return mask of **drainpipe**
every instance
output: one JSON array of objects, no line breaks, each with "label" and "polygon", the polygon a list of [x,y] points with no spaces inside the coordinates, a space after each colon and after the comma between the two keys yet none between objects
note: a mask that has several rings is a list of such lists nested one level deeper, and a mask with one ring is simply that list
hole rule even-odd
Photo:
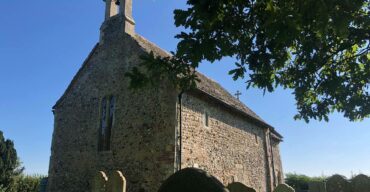
[{"label": "drainpipe", "polygon": [[271,132],[269,132],[270,147],[271,153],[272,168],[273,178],[273,184],[275,188],[276,186],[276,178],[275,178],[276,176],[275,171],[275,167],[274,156],[272,143],[271,136]]},{"label": "drainpipe", "polygon": [[268,173],[267,182],[267,187],[268,187],[267,191],[272,192],[273,190],[273,184],[272,173],[273,175],[271,168],[272,170],[272,167],[270,159],[271,151],[269,145],[270,147],[270,141],[269,137],[270,135],[268,127],[265,131],[264,139],[265,143],[264,147],[265,149],[265,153],[267,168],[267,175]]},{"label": "drainpipe", "polygon": [[181,91],[179,95],[178,96],[178,117],[179,129],[176,131],[178,131],[176,135],[176,145],[178,145],[176,161],[177,167],[177,171],[181,170],[182,160],[182,98],[184,91]]}]

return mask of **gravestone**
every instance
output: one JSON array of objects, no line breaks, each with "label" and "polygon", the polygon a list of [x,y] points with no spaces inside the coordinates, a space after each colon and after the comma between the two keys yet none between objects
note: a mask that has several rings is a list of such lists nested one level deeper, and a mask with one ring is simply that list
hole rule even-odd
[{"label": "gravestone", "polygon": [[235,182],[230,184],[226,187],[228,188],[230,192],[255,192],[257,191],[252,188],[250,188],[243,184],[239,182]]},{"label": "gravestone", "polygon": [[206,172],[200,169],[192,168],[186,168],[177,172],[171,176],[163,183],[158,192],[228,192],[227,188],[223,186],[223,184],[217,179]]},{"label": "gravestone", "polygon": [[361,175],[359,175],[355,177],[351,180],[352,192],[370,192],[370,178],[368,176],[360,174]]},{"label": "gravestone", "polygon": [[110,175],[108,183],[109,192],[126,192],[126,180],[121,171],[115,171]]},{"label": "gravestone", "polygon": [[325,182],[322,182],[316,181],[314,182],[310,182],[309,185],[309,192],[326,192],[326,187]]},{"label": "gravestone", "polygon": [[344,176],[338,175],[334,175],[327,180],[326,184],[326,188],[327,192],[351,192],[351,186],[349,182]]},{"label": "gravestone", "polygon": [[99,171],[101,172],[98,172],[95,176],[93,180],[92,188],[92,192],[107,192],[106,188],[107,186],[108,178],[104,172],[103,171]]},{"label": "gravestone", "polygon": [[295,192],[295,190],[293,188],[286,184],[280,184],[275,188],[274,192]]}]

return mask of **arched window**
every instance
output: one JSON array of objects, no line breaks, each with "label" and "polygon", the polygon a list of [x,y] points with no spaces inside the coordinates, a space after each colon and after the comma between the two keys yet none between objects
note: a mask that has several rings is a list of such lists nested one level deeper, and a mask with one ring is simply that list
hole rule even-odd
[{"label": "arched window", "polygon": [[101,115],[99,131],[98,148],[99,151],[108,151],[110,150],[111,136],[111,130],[113,125],[115,108],[115,99],[114,95],[109,97],[105,97],[102,99],[101,108]]}]

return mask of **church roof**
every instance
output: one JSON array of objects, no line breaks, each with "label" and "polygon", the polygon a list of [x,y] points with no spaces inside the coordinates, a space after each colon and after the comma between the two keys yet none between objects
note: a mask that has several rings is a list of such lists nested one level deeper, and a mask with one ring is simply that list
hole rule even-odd
[{"label": "church roof", "polygon": [[[270,129],[273,134],[280,140],[283,138],[275,129],[244,104],[233,96],[218,83],[212,80],[201,73],[197,72],[197,75],[200,81],[197,85],[197,90],[201,93],[206,95],[224,104],[235,111],[244,115],[245,115],[255,122],[263,125]],[[173,55],[165,51],[143,37],[137,34],[134,37],[134,38],[146,52],[152,52],[156,55],[163,57],[169,57]]]},{"label": "church roof", "polygon": [[[273,138],[281,141],[283,137],[270,125],[244,104],[233,96],[218,83],[212,80],[201,73],[197,72],[197,75],[200,81],[197,85],[196,91],[201,94],[205,95],[210,98],[213,99],[226,107],[240,114],[245,116],[254,122],[265,127],[269,128],[273,134]],[[145,52],[153,52],[155,55],[163,57],[171,57],[172,55],[168,52],[162,49],[153,43],[149,41],[143,37],[137,34],[132,38],[144,49]],[[58,105],[62,103],[66,95],[72,88],[75,83],[79,77],[81,73],[83,68],[85,68],[89,60],[99,45],[98,43],[89,55],[80,69],[74,77],[67,89],[62,96],[53,107],[53,109],[56,109]]]}]

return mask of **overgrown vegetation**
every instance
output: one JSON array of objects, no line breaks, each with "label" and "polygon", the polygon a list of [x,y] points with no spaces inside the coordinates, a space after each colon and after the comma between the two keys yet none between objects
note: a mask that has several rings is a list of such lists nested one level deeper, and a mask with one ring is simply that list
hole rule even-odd
[{"label": "overgrown vegetation", "polygon": [[14,180],[14,178],[18,176],[22,173],[23,169],[20,165],[19,159],[18,158],[16,148],[15,150],[13,141],[6,139],[5,139],[2,131],[0,131],[0,186],[5,189],[8,189]]},{"label": "overgrown vegetation", "polygon": [[310,182],[322,182],[326,180],[328,178],[324,176],[318,177],[311,177],[301,174],[292,173],[288,173],[287,175],[286,173],[285,183],[297,190],[308,190],[309,188],[309,186],[308,186]]},{"label": "overgrown vegetation", "polygon": [[12,182],[6,187],[0,185],[0,192],[39,192],[40,190],[40,185],[43,178],[45,178],[44,176],[36,175],[31,176],[25,175],[20,175],[12,178]]},{"label": "overgrown vegetation", "polygon": [[43,176],[35,175],[31,176],[21,175],[14,178],[14,182],[11,185],[7,192],[39,192],[41,180],[45,177]]},{"label": "overgrown vegetation", "polygon": [[24,169],[21,165],[17,155],[17,151],[14,147],[13,141],[4,138],[2,130],[0,133],[0,192],[39,192],[40,182],[45,177],[37,175],[31,176],[23,175],[22,173]]}]

